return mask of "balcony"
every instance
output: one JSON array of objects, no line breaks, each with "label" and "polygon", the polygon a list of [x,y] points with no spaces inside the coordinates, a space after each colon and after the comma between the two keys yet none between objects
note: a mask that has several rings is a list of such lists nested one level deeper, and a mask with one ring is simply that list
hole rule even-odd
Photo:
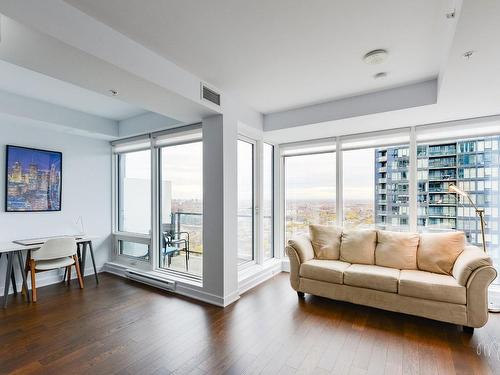
[{"label": "balcony", "polygon": [[378,162],[386,162],[387,160],[387,156],[379,156],[377,159]]},{"label": "balcony", "polygon": [[428,155],[429,157],[450,156],[456,155],[456,149],[455,145],[449,145],[447,146],[430,146],[428,150]]},{"label": "balcony", "polygon": [[385,194],[387,193],[387,189],[380,189],[376,191],[378,192],[376,193],[381,194]]},{"label": "balcony", "polygon": [[429,163],[428,168],[429,169],[449,169],[456,168],[457,165],[456,162],[449,162],[445,163]]},{"label": "balcony", "polygon": [[379,178],[378,181],[378,183],[386,183],[387,181],[387,179],[385,178]]},{"label": "balcony", "polygon": [[202,233],[203,229],[202,222],[203,217],[202,213],[184,212],[172,212],[170,216],[170,222],[161,224],[161,229],[163,234],[162,243],[162,247],[160,251],[160,268],[181,272],[186,272],[195,276],[201,277],[202,273],[203,254],[202,243]]},{"label": "balcony", "polygon": [[432,173],[434,174],[429,173],[428,180],[431,181],[452,181],[456,180],[456,174],[454,173]]},{"label": "balcony", "polygon": [[379,169],[378,167],[378,171],[379,173],[383,173],[387,172],[387,167],[380,167]]}]

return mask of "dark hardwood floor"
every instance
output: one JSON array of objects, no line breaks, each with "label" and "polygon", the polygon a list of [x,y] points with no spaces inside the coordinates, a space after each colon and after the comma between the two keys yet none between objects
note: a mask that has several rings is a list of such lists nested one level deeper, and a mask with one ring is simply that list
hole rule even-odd
[{"label": "dark hardwood floor", "polygon": [[[75,280],[69,289],[61,284],[39,289],[38,304],[27,305],[19,297],[10,303],[8,309],[0,312],[0,373],[39,374],[221,374],[277,374],[309,373],[314,374],[500,374],[500,316],[491,315],[488,324],[471,335],[462,332],[461,327],[306,295],[302,302],[288,285],[288,274],[281,274],[242,296],[238,302],[224,309],[201,303],[160,291],[104,273],[98,287],[87,277],[85,290],[79,290]],[[485,354],[484,347],[492,350]]]}]

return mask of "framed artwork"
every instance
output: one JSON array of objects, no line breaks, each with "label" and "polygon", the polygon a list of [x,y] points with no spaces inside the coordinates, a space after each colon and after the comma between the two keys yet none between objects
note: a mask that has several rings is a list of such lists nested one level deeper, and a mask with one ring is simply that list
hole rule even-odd
[{"label": "framed artwork", "polygon": [[8,145],[6,147],[6,184],[5,207],[5,212],[34,212],[57,211],[61,211],[62,183],[62,153],[60,152],[43,150],[31,148]]}]

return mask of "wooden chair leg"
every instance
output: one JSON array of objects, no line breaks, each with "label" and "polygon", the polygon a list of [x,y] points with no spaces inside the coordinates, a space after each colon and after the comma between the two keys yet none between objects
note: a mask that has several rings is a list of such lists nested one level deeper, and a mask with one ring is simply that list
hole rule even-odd
[{"label": "wooden chair leg", "polygon": [[80,289],[82,289],[84,288],[82,274],[81,276],[80,266],[78,260],[79,259],[75,256],[72,257],[75,259],[75,266],[78,278]]},{"label": "wooden chair leg", "polygon": [[33,302],[37,302],[36,280],[35,263],[35,261],[31,259],[30,260],[30,268],[31,276],[32,296],[32,300]]},{"label": "wooden chair leg", "polygon": [[68,266],[67,269],[67,284],[70,285],[71,277],[71,267],[73,266]]}]

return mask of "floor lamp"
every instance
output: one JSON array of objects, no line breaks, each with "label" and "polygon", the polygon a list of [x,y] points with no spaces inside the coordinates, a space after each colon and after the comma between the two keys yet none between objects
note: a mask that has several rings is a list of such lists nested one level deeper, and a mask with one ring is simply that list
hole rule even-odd
[{"label": "floor lamp", "polygon": [[[487,253],[486,247],[485,236],[485,228],[486,224],[484,218],[484,209],[478,208],[472,200],[469,194],[459,188],[455,184],[450,184],[448,190],[450,193],[454,193],[467,198],[470,203],[474,208],[476,213],[480,219],[480,223],[482,240],[483,252]],[[492,301],[491,298],[488,298],[488,310],[495,313],[500,312],[500,306]]]}]

